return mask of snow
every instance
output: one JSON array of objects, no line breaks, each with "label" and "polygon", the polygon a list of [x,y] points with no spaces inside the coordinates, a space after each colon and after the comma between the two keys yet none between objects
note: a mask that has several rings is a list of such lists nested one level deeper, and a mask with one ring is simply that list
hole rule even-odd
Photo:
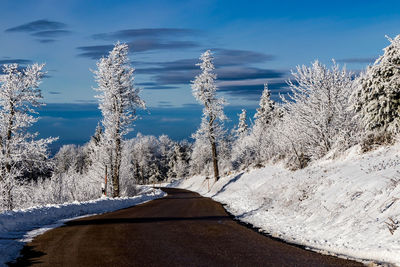
[{"label": "snow", "polygon": [[91,201],[67,203],[58,205],[52,204],[53,205],[38,206],[26,209],[9,211],[0,213],[0,266],[5,266],[5,263],[17,258],[21,249],[25,243],[30,241],[36,236],[41,234],[50,229],[61,226],[66,221],[80,217],[104,213],[113,211],[140,204],[166,195],[163,191],[143,186],[140,194],[134,197],[109,198],[105,197]]},{"label": "snow", "polygon": [[391,147],[383,147],[365,154],[360,154],[359,146],[351,148],[338,159],[321,159],[303,170],[289,171],[279,164],[272,164],[260,169],[254,169],[223,177],[215,185],[212,179],[207,181],[203,175],[173,182],[170,186],[193,190],[224,204],[226,209],[238,219],[262,229],[264,232],[292,243],[303,245],[315,251],[367,261],[400,265],[400,230],[394,230],[393,234],[389,231],[390,223],[394,229],[400,225],[400,143]]}]

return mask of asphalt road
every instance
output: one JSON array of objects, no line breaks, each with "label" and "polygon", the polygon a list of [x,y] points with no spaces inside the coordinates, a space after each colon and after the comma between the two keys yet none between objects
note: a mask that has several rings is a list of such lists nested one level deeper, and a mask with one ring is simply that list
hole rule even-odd
[{"label": "asphalt road", "polygon": [[65,226],[51,230],[37,237],[24,247],[21,258],[11,266],[25,266],[29,265],[46,266],[254,266],[362,266],[362,264],[312,252],[266,237],[232,220],[220,204],[190,191],[164,188],[169,195],[165,198],[159,199],[137,206],[102,215],[88,217],[68,222]]}]

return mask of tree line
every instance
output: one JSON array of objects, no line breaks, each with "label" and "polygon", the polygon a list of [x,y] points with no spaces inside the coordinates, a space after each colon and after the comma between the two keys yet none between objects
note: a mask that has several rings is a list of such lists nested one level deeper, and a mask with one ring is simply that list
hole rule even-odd
[{"label": "tree line", "polygon": [[44,104],[39,86],[44,73],[42,65],[36,64],[23,68],[15,64],[4,65],[0,85],[0,210],[43,204],[87,200],[101,197],[101,186],[108,197],[130,196],[137,193],[137,184],[148,184],[196,175],[213,176],[216,181],[222,175],[254,167],[260,167],[270,162],[284,162],[289,169],[305,168],[312,161],[325,157],[334,157],[354,145],[360,145],[363,151],[367,151],[378,145],[393,143],[399,130],[400,94],[400,36],[396,36],[384,50],[383,54],[375,63],[359,74],[352,73],[333,61],[330,67],[316,61],[309,66],[298,66],[287,83],[290,93],[277,102],[271,100],[271,93],[266,83],[252,124],[248,124],[247,111],[243,109],[236,127],[230,131],[223,126],[226,119],[223,109],[227,102],[217,94],[218,89],[212,52],[208,50],[201,55],[199,66],[201,73],[195,77],[191,84],[193,95],[203,107],[203,114],[200,126],[192,136],[193,142],[183,141],[177,142],[164,135],[158,137],[139,135],[129,140],[124,137],[132,130],[132,123],[137,119],[136,110],[145,108],[145,102],[139,97],[140,91],[134,84],[134,70],[130,64],[127,45],[118,43],[109,54],[98,61],[94,76],[97,83],[96,91],[102,118],[89,142],[82,146],[64,145],[53,158],[49,158],[48,145],[57,138],[38,139],[36,134],[30,134],[29,129],[38,119],[35,109]]}]

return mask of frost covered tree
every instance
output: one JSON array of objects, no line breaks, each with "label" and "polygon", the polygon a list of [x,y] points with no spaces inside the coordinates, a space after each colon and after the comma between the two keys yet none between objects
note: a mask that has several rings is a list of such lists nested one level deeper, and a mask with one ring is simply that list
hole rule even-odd
[{"label": "frost covered tree", "polygon": [[295,81],[288,81],[291,91],[287,99],[283,97],[284,107],[285,111],[284,122],[279,128],[279,132],[285,141],[282,145],[292,144],[298,161],[300,162],[301,167],[305,167],[303,158],[319,158],[332,149],[334,145],[343,142],[348,142],[352,131],[356,128],[353,121],[354,114],[349,111],[349,98],[354,86],[353,74],[334,62],[330,69],[316,60],[310,67],[306,66],[297,66],[297,72],[292,72]]},{"label": "frost covered tree", "polygon": [[247,119],[247,111],[244,109],[243,108],[241,114],[239,114],[239,122],[236,130],[236,134],[237,138],[241,139],[242,138],[247,135],[248,131],[248,125],[246,121]]},{"label": "frost covered tree", "polygon": [[217,91],[217,87],[215,83],[216,77],[214,70],[213,57],[211,51],[208,50],[202,54],[200,58],[201,62],[196,66],[200,66],[201,72],[200,74],[196,76],[194,81],[192,81],[192,91],[194,96],[204,107],[202,120],[200,128],[194,136],[198,138],[202,135],[208,139],[211,147],[212,158],[214,171],[214,177],[217,182],[219,178],[218,157],[217,152],[217,142],[222,133],[222,123],[226,118],[226,117],[223,111],[223,107],[225,103],[225,100],[221,98],[217,98],[216,91]]},{"label": "frost covered tree", "polygon": [[261,98],[260,97],[259,107],[256,112],[254,116],[255,120],[255,123],[261,125],[265,125],[269,124],[272,120],[274,116],[275,106],[275,102],[271,99],[271,95],[267,83],[265,83],[263,92]]},{"label": "frost covered tree", "polygon": [[267,84],[264,84],[264,89],[261,96],[257,110],[254,116],[255,120],[254,124],[251,129],[250,133],[242,138],[237,139],[233,146],[232,153],[232,162],[235,169],[239,169],[247,167],[252,164],[256,166],[261,166],[263,161],[271,158],[273,154],[272,130],[274,122],[280,117],[275,101],[271,100],[271,95]]},{"label": "frost covered tree", "polygon": [[118,197],[120,194],[120,186],[119,182],[121,161],[122,157],[122,145],[123,137],[131,130],[130,127],[137,118],[136,111],[137,108],[145,108],[145,103],[139,96],[139,91],[134,85],[134,68],[130,66],[130,62],[128,56],[128,45],[117,43],[107,57],[101,58],[97,63],[97,70],[94,72],[98,87],[94,89],[100,93],[97,97],[99,100],[99,107],[103,115],[102,124],[104,131],[104,138],[103,143],[107,148],[108,163],[111,176],[113,192],[113,197]]},{"label": "frost covered tree", "polygon": [[353,97],[354,101],[354,108],[360,118],[365,130],[377,131],[395,133],[399,132],[400,128],[400,34],[393,39],[388,38],[391,44],[383,49],[384,53],[372,66],[368,67],[366,73],[360,76],[358,89]]},{"label": "frost covered tree", "polygon": [[23,174],[31,168],[41,169],[46,168],[48,155],[47,146],[56,139],[55,138],[41,139],[36,140],[37,134],[32,134],[27,131],[37,120],[35,108],[44,105],[41,101],[42,98],[41,91],[38,87],[44,74],[42,70],[45,65],[34,64],[22,69],[16,64],[3,65],[3,74],[0,78],[0,179],[0,189],[2,198],[7,209],[13,209],[13,190],[19,184],[18,180]]}]

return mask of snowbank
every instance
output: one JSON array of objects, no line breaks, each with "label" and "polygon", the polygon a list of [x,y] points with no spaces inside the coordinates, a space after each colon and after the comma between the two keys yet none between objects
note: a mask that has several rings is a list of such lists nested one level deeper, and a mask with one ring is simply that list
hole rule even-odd
[{"label": "snowbank", "polygon": [[33,207],[28,209],[17,210],[0,213],[0,266],[1,266],[17,257],[25,242],[29,242],[33,237],[55,227],[62,225],[66,220],[80,216],[99,214],[112,211],[136,205],[158,198],[165,196],[164,192],[158,189],[153,189],[147,186],[140,195],[133,197],[123,197],[114,199],[110,198],[103,198],[95,200],[82,202],[76,202],[57,205],[50,205]]},{"label": "snowbank", "polygon": [[349,256],[355,258],[400,265],[400,229],[395,230],[400,224],[400,144],[390,147],[382,148],[360,156],[358,147],[351,148],[342,158],[331,160],[322,160],[305,169],[292,172],[279,165],[272,165],[222,178],[215,184],[209,179],[210,189],[208,191],[208,181],[203,177],[198,176],[176,182],[173,186],[196,191],[226,205],[227,210],[239,219],[262,229],[273,236],[323,252]]}]

